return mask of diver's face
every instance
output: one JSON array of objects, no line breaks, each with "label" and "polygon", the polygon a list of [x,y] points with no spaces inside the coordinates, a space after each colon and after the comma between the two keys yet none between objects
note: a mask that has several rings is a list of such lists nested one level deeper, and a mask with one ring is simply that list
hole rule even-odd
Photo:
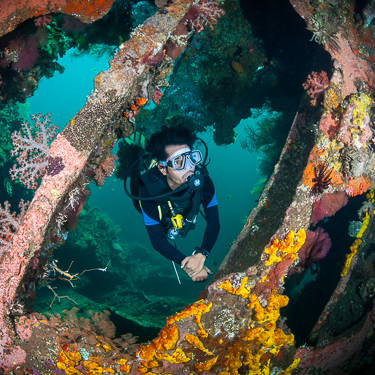
[{"label": "diver's face", "polygon": [[[158,163],[158,167],[162,174],[166,176],[168,183],[172,190],[174,190],[186,182],[187,177],[194,174],[195,170],[195,166],[194,166],[187,160],[185,167],[185,169],[177,171],[170,167],[164,167],[159,164]],[[183,144],[185,145],[172,145],[166,147],[166,152],[168,155],[167,161],[171,160],[175,156],[182,152],[186,152],[186,149],[190,150],[189,145]]]}]

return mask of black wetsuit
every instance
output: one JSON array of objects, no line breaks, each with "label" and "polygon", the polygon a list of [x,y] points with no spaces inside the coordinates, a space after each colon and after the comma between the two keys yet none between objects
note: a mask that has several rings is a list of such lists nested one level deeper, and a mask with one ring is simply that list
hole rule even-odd
[{"label": "black wetsuit", "polygon": [[[142,201],[142,212],[147,231],[149,235],[152,245],[160,254],[180,265],[182,261],[186,256],[177,249],[170,243],[168,241],[163,220],[159,219],[158,203],[154,201]],[[202,203],[207,224],[201,248],[207,250],[205,251],[210,252],[217,239],[220,228],[217,200],[214,186],[211,179],[208,175],[204,177],[203,194],[203,201]],[[141,197],[150,197],[150,194],[146,187],[143,187],[141,191]],[[177,195],[186,193],[186,190],[176,194]]]}]

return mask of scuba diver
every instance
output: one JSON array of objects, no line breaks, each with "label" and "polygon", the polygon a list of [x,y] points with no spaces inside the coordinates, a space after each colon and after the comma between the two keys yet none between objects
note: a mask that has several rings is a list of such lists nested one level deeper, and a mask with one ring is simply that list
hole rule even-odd
[{"label": "scuba diver", "polygon": [[[161,131],[153,134],[147,144],[146,148],[147,154],[137,159],[130,168],[127,177],[131,175],[130,187],[131,193],[127,190],[127,178],[125,178],[125,191],[133,200],[133,204],[143,215],[144,222],[152,245],[159,253],[171,261],[180,265],[193,282],[204,282],[212,272],[203,265],[217,239],[220,228],[218,206],[214,185],[208,173],[205,163],[207,157],[207,147],[203,140],[198,139],[190,130],[182,126],[175,126],[169,127],[163,126]],[[179,236],[183,238],[194,228],[201,205],[203,206],[204,214],[207,224],[201,246],[196,246],[190,256],[186,256],[167,240],[173,241]],[[149,155],[153,160],[149,169],[141,176],[139,166],[134,167]],[[205,159],[203,160],[201,152],[193,149],[193,144],[198,141],[202,142],[206,149]]]}]

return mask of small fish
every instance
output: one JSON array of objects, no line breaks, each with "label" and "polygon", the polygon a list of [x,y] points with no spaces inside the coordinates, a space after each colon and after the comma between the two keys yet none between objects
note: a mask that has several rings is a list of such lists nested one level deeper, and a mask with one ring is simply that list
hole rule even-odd
[{"label": "small fish", "polygon": [[115,178],[114,181],[115,182],[118,180]]},{"label": "small fish", "polygon": [[91,71],[93,71],[97,70],[97,68],[92,68]]},{"label": "small fish", "polygon": [[213,266],[217,266],[217,262],[215,260],[211,260],[213,261],[211,262]]},{"label": "small fish", "polygon": [[228,195],[227,199],[228,198],[229,201],[231,199],[231,195]]},{"label": "small fish", "polygon": [[113,188],[112,190],[113,194],[115,192],[115,188]]}]

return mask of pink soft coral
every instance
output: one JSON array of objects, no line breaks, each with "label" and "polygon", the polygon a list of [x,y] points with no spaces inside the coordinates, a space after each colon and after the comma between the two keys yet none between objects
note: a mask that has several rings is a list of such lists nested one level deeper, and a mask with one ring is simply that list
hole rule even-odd
[{"label": "pink soft coral", "polygon": [[196,4],[192,6],[185,16],[185,20],[189,27],[199,32],[203,30],[206,25],[212,29],[213,27],[218,22],[218,18],[225,14],[225,11],[219,7],[216,0],[200,0]]},{"label": "pink soft coral", "polygon": [[52,15],[50,14],[48,15],[43,15],[35,18],[34,21],[35,26],[40,27],[44,27],[51,24],[52,20]]},{"label": "pink soft coral", "polygon": [[302,86],[308,93],[311,99],[310,103],[314,106],[318,106],[318,105],[322,104],[324,96],[324,92],[327,88],[329,84],[329,80],[326,72],[322,71],[319,73],[313,71],[310,76],[308,74],[307,80]]},{"label": "pink soft coral", "polygon": [[29,189],[37,189],[37,180],[42,177],[45,173],[50,160],[49,155],[49,144],[56,137],[57,127],[51,123],[51,116],[49,113],[45,116],[39,115],[32,115],[31,118],[35,122],[33,127],[27,122],[23,122],[21,132],[14,132],[11,136],[14,148],[11,152],[11,156],[16,156],[19,167],[14,166],[10,171],[11,177],[13,180],[17,179]]}]

